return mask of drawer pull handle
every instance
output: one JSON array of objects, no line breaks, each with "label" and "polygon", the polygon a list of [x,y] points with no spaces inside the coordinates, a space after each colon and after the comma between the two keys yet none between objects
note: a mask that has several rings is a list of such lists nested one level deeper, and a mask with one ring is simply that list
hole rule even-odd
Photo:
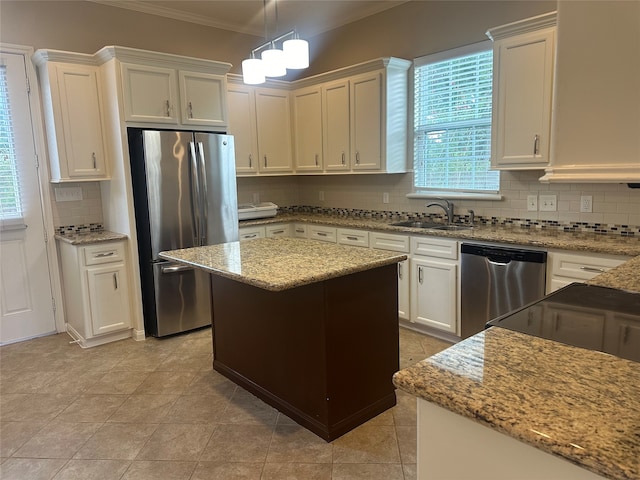
[{"label": "drawer pull handle", "polygon": [[317,232],[317,235],[320,236],[324,237],[328,236],[328,234],[324,232]]},{"label": "drawer pull handle", "polygon": [[296,233],[304,233],[304,229],[296,229],[296,231],[295,229]]},{"label": "drawer pull handle", "polygon": [[584,266],[581,266],[580,269],[587,272],[598,273],[604,273],[606,269],[600,268]]},{"label": "drawer pull handle", "polygon": [[354,236],[348,236],[346,237],[348,240],[357,241],[358,239],[358,237]]},{"label": "drawer pull handle", "polygon": [[264,155],[264,167],[267,168],[268,166],[268,162],[267,155]]},{"label": "drawer pull handle", "polygon": [[257,236],[257,234],[247,234],[243,236],[245,237],[244,238],[248,239],[252,238],[256,238]]},{"label": "drawer pull handle", "polygon": [[94,258],[101,258],[113,256],[116,253],[112,251],[110,252],[98,253],[94,255]]},{"label": "drawer pull handle", "polygon": [[315,154],[315,166],[318,166],[319,164],[319,160],[318,162],[319,157],[318,154]]},{"label": "drawer pull handle", "polygon": [[283,234],[284,232],[284,230],[276,230],[272,231],[272,234]]}]

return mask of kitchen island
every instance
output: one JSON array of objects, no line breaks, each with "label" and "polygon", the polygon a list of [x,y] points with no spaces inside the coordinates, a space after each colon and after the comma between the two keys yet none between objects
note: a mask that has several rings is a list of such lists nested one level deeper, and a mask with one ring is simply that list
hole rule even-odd
[{"label": "kitchen island", "polygon": [[392,376],[398,369],[397,263],[407,256],[392,252],[337,245],[311,240],[287,238],[263,238],[245,242],[235,242],[160,253],[163,258],[200,268],[212,274],[213,308],[213,368],[324,439],[331,441],[393,406],[396,402]]},{"label": "kitchen island", "polygon": [[[636,480],[640,478],[640,363],[596,351],[588,350],[498,327],[491,327],[394,375],[395,386],[418,397],[418,479],[514,479],[578,480],[595,479]],[[589,284],[640,292],[640,256],[591,280]],[[627,335],[636,336],[639,328],[631,327]],[[465,461],[460,461],[461,450]]]}]

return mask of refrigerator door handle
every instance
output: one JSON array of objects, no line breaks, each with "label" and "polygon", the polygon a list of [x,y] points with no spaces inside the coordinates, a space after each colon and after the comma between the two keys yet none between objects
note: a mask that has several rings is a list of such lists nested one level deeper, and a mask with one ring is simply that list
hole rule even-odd
[{"label": "refrigerator door handle", "polygon": [[191,189],[191,213],[194,220],[193,224],[195,229],[194,236],[194,245],[198,246],[201,245],[200,239],[201,237],[201,233],[200,226],[201,228],[200,209],[201,200],[200,185],[198,171],[198,166],[195,142],[191,141],[190,143],[191,161],[191,173],[190,177]]},{"label": "refrigerator door handle", "polygon": [[194,267],[189,266],[185,265],[173,265],[169,266],[162,266],[161,269],[161,273],[163,274],[167,274],[181,272],[192,270],[193,270]]},{"label": "refrigerator door handle", "polygon": [[207,202],[208,197],[207,184],[207,179],[204,148],[202,141],[197,143],[199,166],[198,176],[200,183],[200,192],[201,196],[199,201],[200,213],[200,234],[199,245],[207,245],[207,217],[208,213]]}]

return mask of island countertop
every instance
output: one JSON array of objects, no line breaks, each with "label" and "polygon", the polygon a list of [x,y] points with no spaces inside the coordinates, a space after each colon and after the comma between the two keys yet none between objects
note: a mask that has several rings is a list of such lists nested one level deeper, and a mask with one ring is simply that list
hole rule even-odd
[{"label": "island countertop", "polygon": [[271,291],[280,291],[396,263],[407,259],[406,255],[395,252],[340,245],[314,240],[277,237],[279,238],[261,238],[244,242],[235,242],[177,250],[161,252],[160,257],[177,262],[194,266],[218,275]]},{"label": "island countertop", "polygon": [[640,479],[640,363],[496,327],[492,327],[465,340],[394,375],[394,384],[402,390],[552,454],[559,456],[607,478],[625,480]]}]

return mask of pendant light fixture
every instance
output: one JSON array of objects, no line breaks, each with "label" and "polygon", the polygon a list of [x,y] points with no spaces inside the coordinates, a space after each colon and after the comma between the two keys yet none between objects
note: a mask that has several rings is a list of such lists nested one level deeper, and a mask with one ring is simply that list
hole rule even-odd
[{"label": "pendant light fixture", "polygon": [[[303,69],[309,67],[309,49],[307,41],[300,39],[295,29],[290,31],[271,40],[268,40],[267,21],[267,0],[263,0],[265,35],[265,43],[252,50],[250,58],[242,61],[243,80],[245,84],[260,84],[265,82],[267,77],[277,78],[286,75],[288,69]],[[273,0],[275,8],[276,32],[278,27],[278,19],[277,0]],[[260,59],[256,58],[256,53],[262,50]],[[282,48],[278,48],[277,43],[283,41]]]}]

